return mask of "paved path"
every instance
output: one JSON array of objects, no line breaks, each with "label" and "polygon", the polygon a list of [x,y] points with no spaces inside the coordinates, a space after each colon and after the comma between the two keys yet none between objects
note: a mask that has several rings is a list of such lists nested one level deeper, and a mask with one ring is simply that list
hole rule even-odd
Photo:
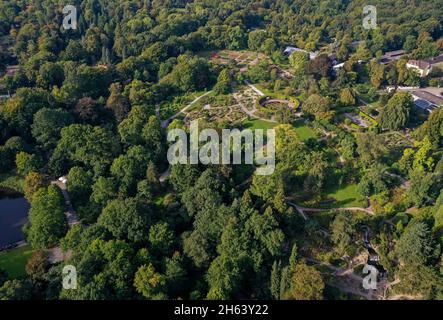
[{"label": "paved path", "polygon": [[161,174],[159,178],[159,182],[162,183],[170,176],[171,172],[171,167],[168,167],[168,168],[165,172]]},{"label": "paved path", "polygon": [[64,197],[67,210],[68,211],[64,213],[66,214],[68,220],[68,224],[70,227],[77,224],[80,224],[80,220],[73,207],[72,204],[67,188],[66,184],[58,180],[56,180],[51,182],[51,184],[56,185],[60,188]]},{"label": "paved path", "polygon": [[55,264],[66,260],[70,258],[72,255],[72,251],[70,250],[66,251],[68,252],[63,252],[61,248],[62,247],[56,247],[54,248],[48,249],[48,260],[51,264]]},{"label": "paved path", "polygon": [[291,101],[282,99],[270,99],[264,102],[267,104],[274,103],[276,103],[287,104],[290,109],[295,109],[295,103]]},{"label": "paved path", "polygon": [[401,176],[396,174],[392,173],[386,171],[385,174],[388,176],[399,179],[401,183],[401,188],[405,189],[409,189],[411,185],[410,181],[407,180]]},{"label": "paved path", "polygon": [[365,263],[362,254],[353,259],[352,265],[347,268],[340,268],[318,260],[310,258],[306,258],[307,261],[324,266],[334,271],[334,276],[339,277],[345,277],[350,280],[348,283],[330,283],[328,284],[339,289],[344,292],[349,293],[363,297],[369,300],[383,300],[414,299],[421,298],[418,296],[405,295],[401,294],[392,296],[387,298],[387,293],[390,288],[400,282],[400,280],[396,279],[392,282],[388,282],[386,279],[378,282],[377,289],[375,290],[366,290],[362,287],[363,277],[352,272],[354,268],[360,265],[364,265]]},{"label": "paved path", "polygon": [[423,298],[422,296],[418,295],[417,296],[404,294],[399,294],[397,295],[391,296],[386,300],[419,300]]},{"label": "paved path", "polygon": [[157,115],[161,121],[161,126],[162,128],[166,128],[172,120],[179,116],[181,114],[187,111],[191,106],[202,98],[208,95],[213,91],[211,90],[196,98],[190,103],[185,107],[176,113],[172,116],[165,120],[161,120],[160,117],[160,113],[158,107],[156,110]]},{"label": "paved path", "polygon": [[280,72],[282,74],[288,79],[290,79],[294,78],[294,75],[290,72],[281,68],[280,66],[276,65],[274,65]]},{"label": "paved path", "polygon": [[289,201],[287,201],[288,204],[294,207],[295,207],[295,208],[301,215],[306,222],[308,220],[308,216],[307,216],[302,208],[303,207],[301,207],[294,203]]},{"label": "paved path", "polygon": [[367,208],[356,207],[342,208],[332,208],[328,209],[320,208],[309,208],[300,206],[290,201],[287,201],[288,204],[296,208],[299,213],[300,211],[300,213],[305,220],[308,220],[307,215],[304,213],[309,212],[317,212],[338,211],[357,211],[364,212],[371,215],[374,215],[374,213],[371,209]]},{"label": "paved path", "polygon": [[233,96],[237,103],[241,108],[243,112],[247,114],[248,116],[252,118],[261,120],[274,123],[278,123],[278,122],[272,119],[263,118],[256,115],[255,112],[259,111],[258,110],[255,105],[254,103],[253,108],[253,110],[248,110],[244,103],[241,101],[236,93],[234,93]]},{"label": "paved path", "polygon": [[[69,194],[67,190],[66,184],[58,180],[55,180],[50,183],[57,186],[61,189],[64,199],[65,199],[65,203],[67,210],[65,214],[67,218],[69,227],[71,227],[74,225],[80,224],[80,220],[73,207],[70,198]],[[47,250],[48,254],[48,260],[51,264],[55,264],[65,260],[69,258],[72,252],[63,253],[60,247],[55,247]],[[29,244],[24,240],[17,243],[15,247],[23,247]]]},{"label": "paved path", "polygon": [[260,90],[249,82],[250,81],[245,80],[246,84],[259,95],[262,97],[266,95]]},{"label": "paved path", "polygon": [[372,300],[374,297],[374,293],[372,289],[367,291],[361,288],[363,281],[362,277],[353,273],[353,268],[355,268],[358,264],[345,269],[336,267],[327,263],[314,259],[310,258],[306,258],[307,261],[313,263],[324,266],[333,271],[334,271],[333,276],[336,277],[341,277],[345,278],[350,281],[338,283],[328,283],[329,285],[337,288],[344,292],[360,296],[368,300]]}]

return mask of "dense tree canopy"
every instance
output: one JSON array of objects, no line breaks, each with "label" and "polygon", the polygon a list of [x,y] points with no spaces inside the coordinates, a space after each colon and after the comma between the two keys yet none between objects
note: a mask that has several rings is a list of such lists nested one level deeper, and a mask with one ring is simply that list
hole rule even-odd
[{"label": "dense tree canopy", "polygon": [[[151,0],[94,0],[74,1],[78,11],[78,29],[64,30],[61,2],[52,0],[2,0],[0,4],[0,194],[23,194],[31,205],[28,224],[24,227],[26,241],[36,250],[28,260],[22,279],[15,279],[0,268],[0,299],[77,299],[81,300],[172,299],[341,299],[368,294],[357,288],[348,293],[348,276],[360,276],[354,260],[369,255],[387,270],[387,282],[399,280],[385,292],[437,299],[443,298],[442,236],[443,216],[443,111],[437,107],[430,114],[417,109],[407,87],[441,87],[441,69],[423,77],[407,65],[408,60],[436,57],[443,51],[443,7],[440,0],[392,1],[372,0],[378,11],[378,29],[366,30],[361,23],[364,0],[337,1],[269,0]],[[189,138],[189,122],[198,118],[202,126],[222,135],[224,129],[275,129],[275,169],[271,175],[258,174],[259,163],[235,165],[190,164],[170,165],[167,161],[167,132],[180,127]],[[61,280],[63,265],[75,265],[78,276],[78,290],[63,289]],[[408,55],[387,63],[380,60],[387,51],[404,49]],[[46,249],[64,253],[49,261]],[[271,146],[271,132],[265,132],[264,149]],[[288,56],[283,52],[288,45],[300,49]],[[67,216],[79,218],[79,224],[68,225]],[[337,277],[337,268],[353,271]]]}]

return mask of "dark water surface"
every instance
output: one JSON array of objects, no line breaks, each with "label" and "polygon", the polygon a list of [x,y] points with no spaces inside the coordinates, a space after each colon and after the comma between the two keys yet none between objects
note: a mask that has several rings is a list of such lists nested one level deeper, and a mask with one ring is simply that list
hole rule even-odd
[{"label": "dark water surface", "polygon": [[0,196],[0,247],[20,241],[24,239],[24,236],[22,230],[22,226],[27,222],[28,218],[28,212],[30,208],[30,205],[24,197],[9,197],[1,198]]}]

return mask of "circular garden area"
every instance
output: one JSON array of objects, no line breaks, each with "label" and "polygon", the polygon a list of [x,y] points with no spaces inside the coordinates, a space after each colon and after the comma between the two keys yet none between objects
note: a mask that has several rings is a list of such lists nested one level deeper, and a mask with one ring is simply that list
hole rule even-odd
[{"label": "circular garden area", "polygon": [[299,104],[298,100],[294,99],[290,100],[279,99],[275,99],[267,97],[263,97],[257,101],[257,110],[256,115],[262,118],[266,118],[271,120],[275,120],[275,119],[278,114],[285,113],[285,114],[289,112],[295,114],[295,110],[298,108]]}]

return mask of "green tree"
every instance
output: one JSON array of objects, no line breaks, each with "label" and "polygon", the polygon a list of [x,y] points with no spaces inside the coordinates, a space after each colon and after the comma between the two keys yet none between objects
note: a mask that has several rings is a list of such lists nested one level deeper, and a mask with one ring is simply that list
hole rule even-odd
[{"label": "green tree", "polygon": [[227,34],[228,40],[227,45],[228,49],[234,50],[238,50],[243,49],[246,47],[247,43],[247,38],[246,33],[245,31],[241,29],[241,27],[237,25],[238,26],[232,27],[228,27]]},{"label": "green tree", "polygon": [[16,158],[16,154],[22,151],[28,151],[29,147],[25,143],[20,137],[13,137],[8,139],[4,145],[0,147],[0,172],[7,172],[13,170]]},{"label": "green tree", "polygon": [[37,172],[41,166],[41,161],[39,157],[34,154],[29,154],[23,151],[16,154],[16,163],[17,171],[20,175],[24,176],[28,175],[31,172]]},{"label": "green tree", "polygon": [[60,138],[60,132],[62,128],[71,124],[73,120],[71,116],[67,111],[60,109],[55,109],[43,108],[37,112],[34,116],[34,120],[32,126],[32,134],[35,139],[45,148],[51,148],[55,147],[57,143]]},{"label": "green tree", "polygon": [[122,121],[119,125],[118,129],[120,136],[122,142],[128,145],[135,145],[143,143],[142,135],[140,134],[142,131],[149,118],[149,114],[146,112],[146,108],[139,106],[135,106],[130,112],[127,118]]},{"label": "green tree", "polygon": [[248,76],[250,80],[254,83],[260,82],[263,81],[268,81],[270,78],[270,67],[269,63],[265,60],[261,60],[259,63],[249,67],[247,73]]},{"label": "green tree", "polygon": [[415,222],[408,226],[400,238],[396,247],[396,252],[401,261],[405,264],[413,266],[423,265],[427,264],[432,257],[434,252],[434,248],[432,235],[427,225],[422,222]]},{"label": "green tree", "polygon": [[42,64],[39,70],[37,77],[37,85],[41,87],[46,89],[50,89],[54,86],[61,86],[64,79],[64,70],[59,64],[51,62],[47,62]]},{"label": "green tree", "polygon": [[331,110],[330,103],[328,99],[317,94],[313,94],[302,104],[302,110],[307,113],[314,116],[318,120],[327,120],[331,119],[333,114]]},{"label": "green tree", "polygon": [[40,249],[35,251],[34,251],[32,255],[27,262],[26,267],[26,272],[30,278],[34,281],[43,281],[45,277],[45,273],[48,271],[49,267],[49,263],[48,259],[47,254],[46,252]]},{"label": "green tree", "polygon": [[384,80],[385,76],[385,66],[376,62],[372,62],[371,65],[370,74],[370,78],[372,86],[377,89],[381,86]]},{"label": "green tree", "polygon": [[432,147],[430,139],[426,136],[421,142],[416,142],[415,145],[418,148],[414,155],[414,160],[412,166],[413,169],[418,169],[424,171],[432,171],[432,170],[434,166],[434,160],[432,156]]},{"label": "green tree", "polygon": [[432,187],[435,181],[435,178],[432,173],[427,173],[419,169],[414,169],[409,175],[411,185],[407,193],[410,202],[420,207],[432,200],[430,193]]},{"label": "green tree", "polygon": [[[272,38],[268,38],[263,42],[262,47],[262,49],[267,55],[271,55],[276,52],[279,53],[277,50],[277,45],[276,41]],[[275,55],[273,55],[273,59],[275,62]]]},{"label": "green tree", "polygon": [[32,285],[26,280],[19,280],[15,279],[6,281],[0,289],[0,300],[30,300],[32,296]]},{"label": "green tree", "polygon": [[378,194],[388,190],[388,185],[386,179],[386,168],[383,164],[376,163],[369,168],[364,174],[358,186],[359,192],[365,196],[369,196],[373,194]]},{"label": "green tree", "polygon": [[30,172],[25,177],[23,191],[24,189],[24,194],[26,199],[30,202],[31,202],[34,194],[36,192],[40,189],[46,187],[48,183],[47,182],[46,178],[42,175],[38,173],[34,172]]},{"label": "green tree", "polygon": [[160,253],[164,255],[170,251],[174,241],[174,234],[169,228],[167,223],[162,222],[151,226],[149,230],[149,241],[154,252]]},{"label": "green tree", "polygon": [[279,300],[280,296],[280,292],[281,272],[281,263],[276,261],[275,260],[272,266],[270,284],[270,289],[272,298],[276,300]]},{"label": "green tree", "polygon": [[417,49],[415,49],[412,53],[415,59],[424,59],[434,57],[439,55],[439,51],[437,47],[437,44],[433,41],[432,37],[428,36],[421,39],[419,39]]},{"label": "green tree", "polygon": [[174,252],[172,258],[165,258],[165,271],[164,273],[168,290],[168,296],[172,297],[176,297],[186,291],[187,287],[189,287],[187,282],[188,282],[187,272],[183,262],[183,258],[179,252]]},{"label": "green tree", "polygon": [[27,239],[34,248],[48,248],[57,244],[60,239],[64,236],[67,230],[67,222],[65,214],[65,202],[62,194],[59,188],[51,185],[46,189],[42,188],[35,192],[32,198],[31,207],[29,214],[29,227],[27,231]]},{"label": "green tree", "polygon": [[207,298],[211,300],[218,299],[227,299],[232,298],[233,295],[239,291],[242,275],[242,271],[239,259],[238,257],[230,257],[226,255],[221,255],[214,259],[209,268],[206,276],[209,287]]},{"label": "green tree", "polygon": [[427,135],[434,149],[443,146],[443,109],[439,108],[436,109],[430,114],[428,119],[413,133],[415,137],[419,139],[419,140],[423,140]]},{"label": "green tree", "polygon": [[410,53],[416,48],[417,44],[417,40],[415,36],[413,35],[408,35],[405,40],[403,44],[403,49],[409,53]]},{"label": "green tree", "polygon": [[254,30],[248,33],[248,48],[254,51],[258,51],[261,47],[267,36],[266,31],[264,30]]},{"label": "green tree", "polygon": [[323,300],[323,291],[325,286],[322,278],[320,272],[315,269],[314,267],[306,265],[305,263],[298,263],[292,271],[292,277],[291,286],[287,294],[288,299],[301,300]]},{"label": "green tree", "polygon": [[327,54],[319,54],[315,59],[311,60],[308,64],[308,72],[318,79],[323,78],[329,78],[332,72],[332,63]]},{"label": "green tree", "polygon": [[366,133],[357,135],[357,151],[360,157],[361,162],[366,166],[369,166],[379,161],[382,157],[388,153],[388,151],[383,140],[382,136],[378,135],[374,132],[370,132]]},{"label": "green tree", "polygon": [[352,91],[350,88],[345,88],[340,91],[340,103],[345,106],[351,106],[355,105],[356,101],[356,100]]},{"label": "green tree", "polygon": [[408,123],[409,119],[410,111],[413,105],[412,98],[410,94],[405,92],[396,92],[393,96],[388,102],[385,108],[382,110],[380,118],[380,125],[384,128],[391,130],[397,130],[404,127]]},{"label": "green tree", "polygon": [[104,227],[111,232],[113,236],[119,239],[125,239],[134,242],[139,242],[147,240],[147,235],[149,228],[150,212],[145,209],[143,210],[138,206],[136,198],[127,198],[123,200],[111,200],[103,210],[98,219],[98,224]]},{"label": "green tree", "polygon": [[26,137],[30,136],[31,126],[34,116],[34,114],[44,107],[49,107],[52,103],[53,99],[51,99],[48,92],[42,89],[30,88],[19,88],[13,98],[7,100],[2,110],[3,113],[10,126],[14,128],[15,131]]},{"label": "green tree", "polygon": [[210,70],[208,63],[205,59],[196,57],[191,57],[183,55],[178,57],[178,64],[176,65],[171,73],[171,79],[173,84],[181,91],[186,92],[201,90],[207,87],[213,83]]},{"label": "green tree", "polygon": [[62,289],[60,293],[60,299],[79,300],[121,300],[135,297],[135,291],[133,285],[134,274],[137,269],[134,250],[131,245],[123,241],[115,240],[104,241],[105,236],[99,228],[92,226],[83,234],[80,244],[74,248],[71,260],[71,264],[76,266],[78,274],[77,280],[78,282],[77,290],[70,290]]},{"label": "green tree", "polygon": [[232,71],[230,69],[226,68],[221,71],[218,77],[217,82],[213,89],[215,93],[220,95],[223,94],[228,94],[231,90],[231,83],[233,80],[231,74]]},{"label": "green tree", "polygon": [[142,136],[148,148],[153,159],[160,160],[165,152],[164,149],[164,143],[166,140],[161,127],[161,123],[156,116],[150,116],[142,131]]},{"label": "green tree", "polygon": [[115,83],[110,86],[110,91],[111,93],[105,105],[112,110],[117,121],[119,123],[124,119],[125,119],[128,114],[130,110],[130,103],[128,98],[122,93],[122,87],[119,83]]},{"label": "green tree", "polygon": [[135,275],[134,281],[134,285],[138,293],[142,294],[146,299],[153,300],[162,300],[167,299],[166,290],[166,281],[165,276],[161,274],[156,272],[153,265],[150,264],[141,266],[137,271]]},{"label": "green tree", "polygon": [[128,195],[134,193],[136,187],[137,181],[143,178],[146,173],[146,169],[150,159],[149,156],[149,151],[145,148],[141,146],[134,146],[129,148],[126,154],[120,156],[113,161],[111,168],[111,172],[120,184],[119,190],[122,195]]},{"label": "green tree", "polygon": [[91,186],[93,182],[91,173],[87,171],[80,167],[74,167],[70,169],[67,178],[67,189],[71,197],[76,204],[82,204],[88,200],[91,192]]},{"label": "green tree", "polygon": [[296,243],[294,243],[292,247],[291,254],[289,260],[289,266],[292,268],[294,268],[296,265],[298,259],[297,258],[298,252],[298,248]]},{"label": "green tree", "polygon": [[331,224],[330,228],[331,234],[331,239],[335,245],[338,253],[341,255],[345,254],[354,240],[356,233],[355,226],[355,222],[351,212],[345,211],[346,212],[341,212],[336,216]]},{"label": "green tree", "polygon": [[306,74],[309,60],[309,54],[305,52],[299,51],[301,52],[297,51],[290,55],[289,60],[290,64],[293,69],[295,74],[299,76],[303,76]]},{"label": "green tree", "polygon": [[92,192],[90,200],[102,206],[106,206],[107,203],[115,198],[117,193],[117,185],[114,179],[112,178],[99,177],[92,187]]},{"label": "green tree", "polygon": [[73,124],[61,130],[61,138],[58,143],[50,162],[50,165],[54,171],[63,171],[57,173],[60,174],[67,171],[66,161],[83,164],[93,169],[95,174],[102,174],[106,167],[110,165],[120,150],[120,146],[117,139],[110,130],[98,126],[94,126],[77,124]]}]

